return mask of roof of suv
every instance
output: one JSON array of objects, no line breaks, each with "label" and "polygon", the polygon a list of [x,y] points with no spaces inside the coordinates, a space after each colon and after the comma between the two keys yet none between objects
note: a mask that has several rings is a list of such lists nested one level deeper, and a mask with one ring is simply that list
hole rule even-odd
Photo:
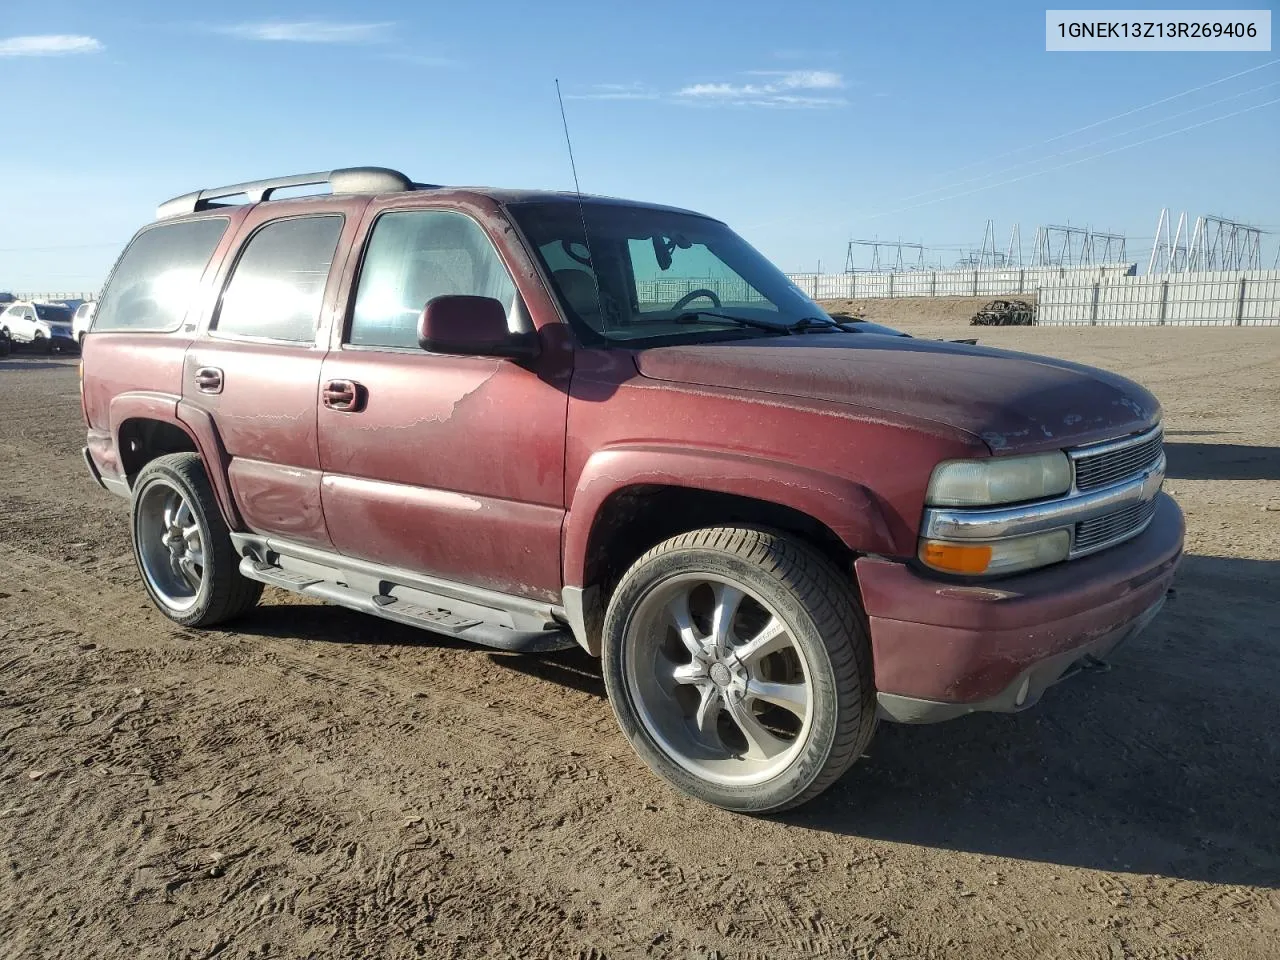
[{"label": "roof of suv", "polygon": [[[246,198],[251,204],[271,200],[276,191],[298,187],[329,185],[332,195],[354,195],[385,196],[418,191],[434,191],[484,196],[503,204],[541,201],[554,202],[619,204],[703,217],[698,212],[671,206],[561,191],[526,190],[483,187],[443,186],[416,182],[398,171],[379,167],[352,167],[206,188],[176,197],[161,204],[157,210],[157,219],[166,219],[201,211],[236,205],[236,198]],[[297,194],[289,199],[304,199]]]}]

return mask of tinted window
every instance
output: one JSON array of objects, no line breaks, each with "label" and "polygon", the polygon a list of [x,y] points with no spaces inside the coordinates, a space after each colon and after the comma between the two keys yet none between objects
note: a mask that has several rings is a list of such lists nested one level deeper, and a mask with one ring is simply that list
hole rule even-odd
[{"label": "tinted window", "polygon": [[40,320],[55,323],[70,323],[72,314],[68,309],[64,307],[44,305],[37,305],[35,309]]},{"label": "tinted window", "polygon": [[316,216],[277,221],[267,224],[252,236],[239,259],[223,294],[216,325],[217,331],[243,336],[294,341],[312,342],[320,315],[324,292],[343,222],[341,216]]},{"label": "tinted window", "polygon": [[510,311],[517,288],[484,232],[472,219],[457,213],[438,211],[407,211],[385,214],[376,221],[361,270],[349,341],[353,344],[371,346],[417,347],[417,320],[428,301],[441,295],[470,295],[496,298]]},{"label": "tinted window", "polygon": [[123,330],[158,331],[175,329],[182,321],[205,268],[228,224],[223,217],[152,226],[138,234],[121,257],[104,292],[96,316],[95,331]]}]

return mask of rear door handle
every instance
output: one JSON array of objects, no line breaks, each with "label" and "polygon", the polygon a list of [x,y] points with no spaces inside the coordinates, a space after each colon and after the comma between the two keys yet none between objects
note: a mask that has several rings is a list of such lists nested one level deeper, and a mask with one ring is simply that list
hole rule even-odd
[{"label": "rear door handle", "polygon": [[219,368],[206,366],[196,370],[194,377],[195,383],[200,392],[211,394],[219,394],[223,388],[223,371]]},{"label": "rear door handle", "polygon": [[323,385],[322,399],[323,405],[338,412],[357,412],[364,408],[365,391],[362,385],[354,381],[348,380],[330,380]]}]

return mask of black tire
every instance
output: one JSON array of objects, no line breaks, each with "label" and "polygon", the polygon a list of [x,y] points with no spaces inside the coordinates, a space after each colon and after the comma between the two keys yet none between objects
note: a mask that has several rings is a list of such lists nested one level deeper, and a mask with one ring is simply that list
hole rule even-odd
[{"label": "black tire", "polygon": [[51,354],[52,350],[52,345],[51,341],[38,331],[33,336],[32,345],[36,352],[45,355]]},{"label": "black tire", "polygon": [[[698,799],[736,812],[776,813],[803,804],[831,786],[862,755],[876,728],[876,705],[870,646],[865,617],[850,573],[842,573],[831,561],[802,541],[784,534],[755,528],[721,527],[688,532],[663,542],[643,555],[623,576],[610,599],[603,627],[603,668],[609,697],[623,732],[649,768],[679,789]],[[696,775],[667,753],[640,718],[627,678],[627,634],[633,612],[648,593],[674,578],[702,573],[739,582],[771,605],[809,665],[809,683],[813,712],[803,746],[788,766],[761,783],[727,784]]]},{"label": "black tire", "polygon": [[[254,607],[261,596],[263,584],[244,577],[239,573],[239,559],[234,550],[228,530],[200,457],[194,453],[177,453],[159,457],[148,463],[138,475],[132,494],[131,527],[134,554],[141,578],[153,602],[170,619],[184,626],[209,627],[238,617]],[[161,484],[178,492],[190,507],[193,519],[199,528],[204,560],[200,584],[188,606],[176,610],[153,583],[145,567],[140,543],[143,520],[139,507],[150,489]]]}]

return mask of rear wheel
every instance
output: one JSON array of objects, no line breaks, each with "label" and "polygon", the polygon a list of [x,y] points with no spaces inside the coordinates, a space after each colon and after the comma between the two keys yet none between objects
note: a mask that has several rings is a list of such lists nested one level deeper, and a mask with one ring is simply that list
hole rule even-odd
[{"label": "rear wheel", "polygon": [[211,626],[243,614],[258,602],[263,585],[242,576],[229,534],[198,454],[178,453],[157,458],[146,465],[137,478],[132,499],[132,528],[134,552],[143,581],[154,603],[170,619],[187,626]]},{"label": "rear wheel", "polygon": [[32,345],[36,352],[43,354],[48,354],[52,352],[51,341],[38,330],[33,334]]},{"label": "rear wheel", "polygon": [[726,527],[696,531],[670,539],[642,556],[623,577],[611,599],[604,624],[604,675],[613,707],[626,736],[651,769],[691,796],[729,809],[761,813],[783,810],[804,803],[834,783],[863,752],[875,728],[875,699],[865,622],[851,582],[831,562],[801,541],[770,531]]}]

